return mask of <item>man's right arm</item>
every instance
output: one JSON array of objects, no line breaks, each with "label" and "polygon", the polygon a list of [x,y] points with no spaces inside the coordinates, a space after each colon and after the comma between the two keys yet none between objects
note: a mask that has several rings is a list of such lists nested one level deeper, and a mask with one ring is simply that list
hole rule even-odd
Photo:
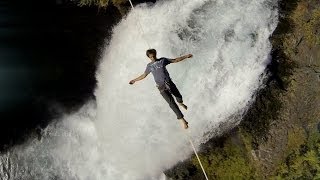
[{"label": "man's right arm", "polygon": [[148,74],[149,73],[144,72],[146,73],[144,73],[138,77],[130,81],[129,84],[133,84],[137,81],[139,81],[145,78]]}]

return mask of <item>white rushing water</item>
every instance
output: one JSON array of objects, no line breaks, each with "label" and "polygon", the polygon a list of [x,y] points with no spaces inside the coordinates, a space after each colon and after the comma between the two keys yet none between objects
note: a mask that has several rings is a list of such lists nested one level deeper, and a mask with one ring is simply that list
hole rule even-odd
[{"label": "white rushing water", "polygon": [[[181,127],[174,114],[156,88],[151,74],[144,80],[129,86],[128,81],[144,72],[146,65],[150,60],[146,57],[145,52],[148,48],[145,39],[158,51],[158,57],[165,57],[174,58],[191,52],[195,56],[185,61],[167,66],[169,73],[183,96],[185,102],[189,107],[188,111],[183,111],[186,119],[189,123],[189,133],[197,147],[221,131],[219,125],[228,123],[230,128],[239,122],[238,115],[244,112],[252,97],[261,84],[261,77],[268,62],[271,45],[268,39],[277,25],[277,10],[275,6],[276,1],[270,0],[257,0],[253,1],[241,0],[228,1],[224,0],[173,0],[171,1],[160,1],[153,5],[142,4],[136,7],[136,11],[128,14],[113,30],[113,35],[104,52],[96,76],[98,80],[98,85],[95,93],[97,101],[88,103],[79,111],[49,125],[45,132],[42,140],[32,139],[22,145],[14,147],[6,154],[1,155],[1,164],[0,173],[4,179],[66,179],[137,180],[164,179],[163,171],[171,167],[178,162],[190,157],[192,150]],[[138,21],[138,16],[144,31],[144,40],[141,36]]]}]

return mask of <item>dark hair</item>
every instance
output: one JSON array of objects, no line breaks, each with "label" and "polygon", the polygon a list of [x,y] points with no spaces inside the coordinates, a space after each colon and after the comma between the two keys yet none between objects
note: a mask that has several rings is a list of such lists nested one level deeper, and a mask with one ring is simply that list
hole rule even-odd
[{"label": "dark hair", "polygon": [[154,54],[156,56],[157,53],[155,49],[148,49],[146,52],[147,57],[150,57],[147,55],[151,54]]}]

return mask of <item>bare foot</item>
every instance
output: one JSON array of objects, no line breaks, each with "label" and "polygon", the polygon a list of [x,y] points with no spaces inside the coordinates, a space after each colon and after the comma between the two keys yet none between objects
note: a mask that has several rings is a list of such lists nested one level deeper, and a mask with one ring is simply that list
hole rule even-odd
[{"label": "bare foot", "polygon": [[188,122],[183,118],[179,119],[181,122],[184,129],[187,129],[188,127]]},{"label": "bare foot", "polygon": [[187,110],[187,106],[185,104],[181,103],[178,104],[181,106],[186,110]]}]

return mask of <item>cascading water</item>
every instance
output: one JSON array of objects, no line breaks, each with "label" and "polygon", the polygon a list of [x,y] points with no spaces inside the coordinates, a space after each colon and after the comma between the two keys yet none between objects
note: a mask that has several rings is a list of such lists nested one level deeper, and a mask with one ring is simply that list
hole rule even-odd
[{"label": "cascading water", "polygon": [[139,5],[134,12],[130,12],[113,30],[112,38],[105,50],[97,72],[98,86],[95,92],[97,102],[89,102],[79,111],[71,115],[67,115],[59,121],[48,126],[41,141],[32,138],[24,144],[13,148],[7,153],[1,155],[1,162],[0,175],[5,179],[94,179],[123,180],[159,179],[164,178],[163,171],[180,161],[190,157],[192,150],[176,117],[158,91],[151,75],[131,86],[127,82],[144,72],[146,65],[150,60],[144,55],[148,47],[142,36],[138,24],[139,19],[145,33],[144,37],[158,52],[158,57],[167,57],[172,58],[188,53],[193,53],[194,57],[179,63],[167,65],[167,69],[180,91],[189,109],[183,112],[189,124],[190,135],[197,147],[219,132],[218,125],[222,123],[236,124],[239,120],[233,116],[239,114],[245,110],[255,92],[261,85],[261,76],[268,62],[271,45],[268,39],[277,25],[277,16],[276,1],[270,0],[259,0],[251,1],[239,0],[235,1],[215,0],[174,0],[170,1],[159,1],[151,6],[144,4]]}]

